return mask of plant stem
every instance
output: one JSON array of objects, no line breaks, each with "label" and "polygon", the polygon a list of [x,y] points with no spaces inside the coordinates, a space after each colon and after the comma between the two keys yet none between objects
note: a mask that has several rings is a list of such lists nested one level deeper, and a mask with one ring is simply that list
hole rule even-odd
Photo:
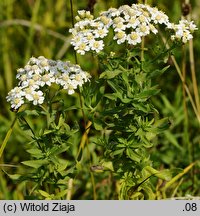
[{"label": "plant stem", "polygon": [[25,61],[30,58],[32,52],[32,48],[34,44],[33,43],[34,39],[33,41],[35,31],[34,26],[37,21],[38,17],[39,17],[38,15],[41,2],[41,0],[36,0],[34,4],[33,9],[31,20],[31,24],[29,29],[29,33],[27,41],[27,46],[25,54]]},{"label": "plant stem", "polygon": [[[184,81],[184,79],[180,68],[174,56],[172,55],[171,54],[171,58],[173,62],[177,72],[178,72],[178,74],[183,84],[183,88],[184,87],[186,92],[188,96],[193,109],[199,123],[200,125],[200,113],[198,111],[195,103],[188,87]],[[166,48],[169,49],[169,45],[166,41],[166,39],[162,34],[161,32],[160,34],[162,39],[164,44],[165,44]]]},{"label": "plant stem", "polygon": [[187,145],[189,160],[191,163],[191,143],[190,143],[188,130],[189,126],[188,113],[187,104],[186,91],[184,87],[184,86],[186,83],[186,48],[184,44],[182,47],[182,72],[183,80],[182,84],[183,96],[183,100],[184,116],[184,133],[183,142],[186,146]]},{"label": "plant stem", "polygon": [[12,123],[4,139],[0,149],[0,159],[2,155],[8,141],[10,137],[13,130],[13,128],[16,122],[17,118],[17,116],[15,116],[15,118]]},{"label": "plant stem", "polygon": [[173,62],[178,73],[180,78],[183,83],[183,85],[189,98],[194,111],[199,122],[200,124],[200,115],[197,110],[197,108],[190,92],[188,87],[184,81],[183,76],[182,76],[180,68],[177,62],[176,61],[175,57],[173,56],[171,56]]},{"label": "plant stem", "polygon": [[86,142],[87,144],[87,139],[89,131],[90,131],[90,127],[92,124],[93,123],[89,121],[86,126],[86,129],[81,139],[80,145],[79,148],[76,159],[78,160],[79,156],[80,156],[81,150],[83,151],[85,144]]},{"label": "plant stem", "polygon": [[[73,4],[72,0],[70,0],[70,5],[71,13],[71,17],[72,27],[74,27],[74,15],[73,8]],[[76,51],[74,50],[75,63],[77,64],[78,63]]]},{"label": "plant stem", "polygon": [[[23,116],[21,117],[20,117],[26,124],[30,130],[34,137],[36,137],[35,134],[33,130],[25,118]],[[38,145],[39,149],[43,151],[43,149],[37,139],[36,142]]]},{"label": "plant stem", "polygon": [[192,79],[194,94],[195,101],[197,108],[199,115],[200,113],[200,99],[198,90],[198,86],[196,76],[194,56],[193,42],[192,38],[189,42],[189,52],[190,66]]},{"label": "plant stem", "polygon": [[94,176],[92,172],[90,172],[91,178],[93,189],[93,199],[96,200],[97,198],[96,192],[96,188],[94,178]]},{"label": "plant stem", "polygon": [[68,187],[67,200],[71,200],[72,194],[73,184],[73,180],[71,177],[68,182]]},{"label": "plant stem", "polygon": [[141,60],[143,63],[144,59],[144,52],[145,40],[143,35],[141,43]]},{"label": "plant stem", "polygon": [[[80,92],[80,88],[79,91],[79,102],[80,100],[81,111],[83,116],[84,124],[85,129],[86,127],[86,119],[85,114],[83,110],[83,103],[82,98]],[[71,17],[72,27],[74,27],[74,15],[73,8],[73,4],[72,0],[70,0],[70,5],[71,13]],[[74,49],[74,53],[75,63],[78,64],[78,61],[76,52]]]},{"label": "plant stem", "polygon": [[186,52],[185,45],[183,45],[182,48],[182,71],[183,81],[182,85],[183,91],[183,101],[184,111],[186,122],[188,118],[188,112],[186,102],[186,94],[185,90],[184,85],[186,82]]}]

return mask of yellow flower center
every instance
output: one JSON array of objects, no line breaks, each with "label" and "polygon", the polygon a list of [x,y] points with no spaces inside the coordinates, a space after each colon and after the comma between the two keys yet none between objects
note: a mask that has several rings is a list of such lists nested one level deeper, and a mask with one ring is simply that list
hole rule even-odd
[{"label": "yellow flower center", "polygon": [[93,45],[95,48],[99,48],[100,45],[98,41],[95,41]]},{"label": "yellow flower center", "polygon": [[138,35],[137,34],[133,32],[134,33],[131,33],[130,37],[133,41],[134,40],[138,39]]},{"label": "yellow flower center", "polygon": [[33,80],[36,81],[37,81],[41,78],[40,77],[38,74],[34,74],[33,76]]},{"label": "yellow flower center", "polygon": [[68,81],[69,80],[69,76],[67,74],[63,74],[62,77],[62,78],[64,81]]},{"label": "yellow flower center", "polygon": [[81,79],[81,75],[79,74],[78,73],[75,77],[76,82],[77,81],[80,81]]},{"label": "yellow flower center", "polygon": [[40,97],[39,96],[36,92],[33,96],[34,101],[35,100],[39,100]]},{"label": "yellow flower center", "polygon": [[21,101],[20,100],[19,98],[15,98],[14,101],[15,104],[17,104]]},{"label": "yellow flower center", "polygon": [[122,39],[124,37],[125,33],[123,32],[118,32],[116,36],[117,36],[118,39]]},{"label": "yellow flower center", "polygon": [[81,43],[79,46],[80,51],[81,50],[85,50],[86,46],[86,44],[85,43]]},{"label": "yellow flower center", "polygon": [[49,77],[46,73],[42,78],[43,81],[45,82],[49,81],[50,78]]}]

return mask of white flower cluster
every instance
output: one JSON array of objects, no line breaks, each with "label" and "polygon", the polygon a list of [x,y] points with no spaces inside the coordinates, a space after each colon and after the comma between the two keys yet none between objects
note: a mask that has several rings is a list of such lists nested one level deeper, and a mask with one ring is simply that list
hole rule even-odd
[{"label": "white flower cluster", "polygon": [[98,53],[104,48],[104,43],[103,38],[107,36],[109,31],[109,27],[113,29],[114,35],[113,39],[119,44],[126,42],[131,45],[135,45],[141,42],[142,37],[152,33],[156,34],[158,32],[157,28],[157,24],[164,24],[166,27],[175,31],[175,35],[171,39],[181,39],[183,43],[185,43],[192,38],[191,31],[197,29],[194,23],[183,20],[177,25],[170,23],[167,15],[155,7],[151,7],[145,4],[133,4],[132,6],[124,5],[117,9],[111,8],[107,11],[101,13],[100,16],[95,19],[89,12],[84,10],[78,11],[78,15],[80,15],[76,17],[77,22],[73,28],[69,30],[73,36],[71,43],[74,47],[77,52],[83,55],[88,51],[92,50]]},{"label": "white flower cluster", "polygon": [[184,43],[187,43],[187,41],[193,38],[192,33],[199,28],[195,27],[197,26],[192,22],[194,21],[189,22],[188,20],[181,20],[180,19],[179,24],[177,24],[169,23],[168,26],[169,29],[173,29],[175,33],[176,34],[171,35],[171,39],[174,40],[180,40]]},{"label": "white flower cluster", "polygon": [[23,104],[27,101],[31,102],[35,105],[41,104],[44,102],[45,96],[43,89],[50,86],[54,83],[58,84],[62,88],[67,90],[68,94],[73,94],[78,86],[82,86],[86,82],[89,80],[90,76],[89,74],[81,69],[79,65],[74,65],[69,62],[65,62],[58,60],[57,61],[53,60],[49,60],[42,56],[37,58],[31,57],[26,66],[17,70],[17,74],[16,77],[19,81],[18,86],[13,89],[9,92],[7,98],[6,96],[7,101],[11,103],[11,108],[16,110]]}]

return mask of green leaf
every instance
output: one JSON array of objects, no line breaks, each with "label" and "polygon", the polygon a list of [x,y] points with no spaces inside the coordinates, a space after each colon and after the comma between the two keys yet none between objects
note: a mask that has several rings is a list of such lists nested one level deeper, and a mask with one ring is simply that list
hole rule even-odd
[{"label": "green leaf", "polygon": [[134,96],[134,99],[141,101],[142,100],[146,100],[155,95],[159,93],[161,91],[159,89],[155,89],[153,86],[153,88],[146,90]]},{"label": "green leaf", "polygon": [[116,94],[106,94],[103,96],[111,100],[117,100],[117,98]]},{"label": "green leaf", "polygon": [[19,117],[30,116],[30,115],[35,116],[39,116],[39,114],[37,110],[24,110],[22,111],[17,113],[18,118]]},{"label": "green leaf", "polygon": [[161,75],[171,66],[169,65],[165,67],[161,70],[158,69],[152,72],[149,72],[148,77],[148,78],[152,79],[151,78],[160,76]]},{"label": "green leaf", "polygon": [[141,85],[146,79],[146,74],[144,73],[140,73],[136,75],[135,76],[135,81],[139,84]]},{"label": "green leaf", "polygon": [[67,193],[69,189],[67,190],[63,190],[60,192],[56,194],[55,199],[57,199],[61,200],[62,197],[63,199],[63,195],[64,197]]},{"label": "green leaf", "polygon": [[41,150],[37,149],[27,149],[29,150],[25,150],[30,154],[31,154],[32,157],[34,157],[38,158],[42,156],[43,154]]},{"label": "green leaf", "polygon": [[127,148],[126,151],[127,156],[132,160],[139,163],[141,160],[141,156],[136,153],[136,152],[129,148]]},{"label": "green leaf", "polygon": [[155,121],[155,122],[152,127],[149,131],[155,132],[159,133],[164,131],[164,130],[168,129],[171,124],[168,117],[164,118],[163,118],[159,120]]},{"label": "green leaf", "polygon": [[173,184],[181,178],[182,178],[182,176],[189,172],[191,168],[196,164],[194,163],[192,163],[186,167],[183,171],[175,176],[168,182],[166,184],[163,188],[162,190],[165,191],[170,187],[171,187],[172,183]]},{"label": "green leaf", "polygon": [[146,166],[144,169],[151,175],[153,175],[157,177],[166,181],[169,181],[172,177],[172,171],[167,169],[159,171],[153,168],[154,167]]},{"label": "green leaf", "polygon": [[43,134],[43,135],[47,135],[55,132],[57,130],[53,129],[51,130],[45,130]]},{"label": "green leaf", "polygon": [[42,190],[38,190],[38,191],[42,196],[46,198],[50,197],[50,194],[45,191]]},{"label": "green leaf", "polygon": [[118,149],[112,152],[111,155],[111,156],[122,155],[122,153],[123,153],[125,149],[123,147],[122,149]]},{"label": "green leaf", "polygon": [[111,79],[115,77],[124,71],[117,69],[112,71],[108,70],[107,70],[102,73],[101,72],[100,78]]},{"label": "green leaf", "polygon": [[148,141],[150,141],[156,137],[156,133],[148,132],[147,133],[146,131],[145,136]]},{"label": "green leaf", "polygon": [[23,164],[30,167],[35,168],[37,169],[43,165],[45,165],[49,164],[49,161],[47,160],[31,160],[27,161],[23,161],[22,164]]},{"label": "green leaf", "polygon": [[16,180],[20,179],[21,175],[19,174],[7,174],[12,180]]},{"label": "green leaf", "polygon": [[62,146],[58,145],[60,146],[54,146],[54,147],[50,149],[48,153],[50,154],[48,155],[53,155],[54,156],[62,153],[68,150],[69,148],[69,146]]},{"label": "green leaf", "polygon": [[166,130],[168,131],[164,131],[165,137],[166,135],[166,139],[168,139],[175,147],[181,151],[183,151],[183,149],[179,144],[175,136],[176,135],[173,135],[170,131]]},{"label": "green leaf", "polygon": [[145,113],[148,113],[150,111],[150,107],[147,105],[146,105],[143,103],[136,102],[135,104],[135,102],[131,104],[135,107],[134,108]]},{"label": "green leaf", "polygon": [[123,93],[119,86],[115,83],[109,80],[107,80],[107,82],[112,89],[118,94],[122,95]]},{"label": "green leaf", "polygon": [[104,170],[107,170],[114,171],[114,169],[112,161],[104,161],[102,164],[102,165],[104,168]]},{"label": "green leaf", "polygon": [[146,195],[149,197],[146,199],[151,200],[155,200],[155,198],[156,196],[151,187],[150,184],[145,183],[140,186],[146,193]]},{"label": "green leaf", "polygon": [[95,118],[94,116],[93,120],[93,124],[95,129],[98,130],[103,130],[103,123],[104,125],[103,121],[98,118]]}]

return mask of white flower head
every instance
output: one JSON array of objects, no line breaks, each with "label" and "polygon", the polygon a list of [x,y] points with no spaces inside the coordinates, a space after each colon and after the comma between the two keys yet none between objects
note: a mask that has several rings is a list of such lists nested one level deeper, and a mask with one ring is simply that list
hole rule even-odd
[{"label": "white flower head", "polygon": [[50,73],[45,73],[41,78],[40,82],[40,86],[44,87],[42,86],[46,85],[51,86],[51,84],[55,82],[54,72],[48,72]]},{"label": "white flower head", "polygon": [[189,21],[184,19],[179,21],[179,24],[170,24],[166,27],[169,29],[171,29],[175,32],[174,33],[171,37],[172,40],[176,40],[181,41],[184,43],[186,43],[193,38],[192,34],[194,30],[197,30],[196,25],[192,22],[194,21],[189,22]]},{"label": "white flower head", "polygon": [[89,45],[84,41],[80,41],[79,44],[78,42],[74,48],[76,51],[77,49],[77,53],[81,53],[79,54],[84,55],[86,51],[89,51],[90,49]]},{"label": "white flower head", "polygon": [[45,101],[44,100],[43,92],[39,90],[40,91],[32,91],[31,94],[27,94],[26,98],[30,101],[32,101],[33,105],[36,105],[41,104]]},{"label": "white flower head", "polygon": [[[104,27],[104,28],[94,30],[95,39],[96,38],[103,38],[107,36],[108,32],[107,28]],[[91,35],[91,39],[92,41],[92,37]]]},{"label": "white flower head", "polygon": [[13,98],[13,100],[11,102],[11,108],[15,110],[16,110],[21,107],[24,103],[24,99],[21,97],[15,97],[17,98]]},{"label": "white flower head", "polygon": [[102,50],[103,50],[104,45],[103,40],[97,41],[98,40],[94,40],[90,42],[92,43],[89,44],[91,50],[98,52],[97,53],[101,51]]},{"label": "white flower head", "polygon": [[115,41],[116,39],[118,44],[124,43],[127,37],[125,32],[123,31],[118,31],[113,38]]},{"label": "white flower head", "polygon": [[135,45],[139,43],[141,43],[141,37],[140,33],[136,32],[132,32],[127,36],[127,40],[129,44]]},{"label": "white flower head", "polygon": [[[50,88],[52,84],[60,85],[63,89],[67,89],[68,94],[73,94],[78,86],[82,86],[85,82],[89,81],[90,75],[86,72],[82,70],[80,66],[72,64],[69,62],[64,62],[60,60],[54,61],[56,60],[47,59],[41,55],[39,58],[31,57],[26,66],[23,68],[18,69],[17,78],[19,80],[18,85],[9,92],[6,98],[8,102],[10,102],[12,109],[18,109],[22,104],[26,103],[31,103],[34,105],[38,105],[43,103],[46,96],[46,91],[44,91],[44,88]],[[101,41],[98,41],[99,47],[94,45],[95,49],[101,49],[102,46]]]},{"label": "white flower head", "polygon": [[[99,17],[90,19],[81,19],[75,24],[74,28],[69,30],[73,36],[71,43],[76,51],[82,55],[89,51],[96,51],[97,53],[103,48],[104,44],[104,39],[108,34],[108,33],[111,28],[114,33],[113,39],[117,41],[118,44],[121,44],[127,41],[130,44],[134,45],[141,42],[141,38],[148,35],[152,33],[157,35],[158,31],[158,25],[165,25],[168,29],[172,29],[175,33],[169,36],[174,39],[181,40],[185,43],[192,38],[192,32],[197,29],[195,24],[192,22],[184,21],[180,21],[178,25],[169,22],[169,17],[163,12],[159,10],[155,7],[151,7],[146,4],[132,4],[132,6],[124,5],[118,8],[111,8],[106,11],[102,12]],[[81,12],[81,16],[85,18],[85,12]],[[98,38],[102,39],[102,42],[96,42]],[[182,34],[180,33],[182,30]]]},{"label": "white flower head", "polygon": [[130,19],[128,21],[127,26],[126,24],[127,28],[131,28],[135,29],[140,23],[139,18],[138,20],[136,16],[134,16],[130,17]]}]

